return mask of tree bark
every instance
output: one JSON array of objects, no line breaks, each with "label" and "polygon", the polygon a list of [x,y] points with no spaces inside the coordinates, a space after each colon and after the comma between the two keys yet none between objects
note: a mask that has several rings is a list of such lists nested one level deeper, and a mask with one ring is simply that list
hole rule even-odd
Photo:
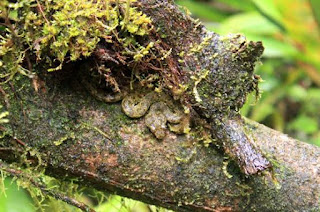
[{"label": "tree bark", "polygon": [[[109,104],[98,101],[87,92],[73,74],[57,72],[43,78],[30,79],[21,76],[0,87],[1,101],[10,113],[10,123],[0,126],[0,133],[4,132],[4,136],[0,138],[0,158],[8,163],[21,160],[22,152],[35,150],[39,153],[36,157],[29,155],[31,159],[45,168],[47,174],[66,181],[66,176],[79,178],[81,183],[105,191],[113,192],[128,197],[179,211],[318,211],[320,207],[320,151],[318,147],[297,141],[283,134],[246,119],[245,128],[257,145],[273,163],[273,170],[260,176],[245,176],[233,162],[226,159],[223,151],[214,146],[206,147],[198,142],[192,135],[177,135],[170,132],[162,142],[154,138],[145,125],[143,118],[131,119],[124,114],[119,103]],[[135,5],[152,18],[166,36],[163,41],[175,55],[189,48],[190,43],[200,43],[206,32],[204,28],[179,11],[172,1],[142,0]],[[187,66],[206,66],[207,59],[204,54],[185,58]],[[175,63],[169,68],[174,69]]]}]

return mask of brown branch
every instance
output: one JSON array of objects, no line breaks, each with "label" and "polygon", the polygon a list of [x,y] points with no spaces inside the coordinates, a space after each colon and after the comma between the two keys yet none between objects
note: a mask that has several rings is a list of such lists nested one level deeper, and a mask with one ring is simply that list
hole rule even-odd
[{"label": "brown branch", "polygon": [[[224,152],[214,146],[205,147],[192,135],[179,135],[169,132],[163,141],[158,141],[149,131],[144,122],[144,118],[130,119],[122,112],[120,104],[109,104],[95,100],[83,87],[75,77],[78,70],[66,74],[60,73],[43,74],[42,79],[46,87],[45,92],[36,92],[27,77],[8,85],[3,85],[4,92],[9,93],[11,124],[0,129],[8,134],[15,132],[15,137],[37,152],[46,168],[46,173],[64,181],[66,176],[80,178],[80,183],[105,191],[114,192],[118,194],[180,211],[318,211],[320,207],[319,203],[320,189],[320,148],[294,140],[281,133],[254,122],[248,121],[243,126],[256,146],[262,151],[273,164],[273,171],[259,176],[246,176],[239,171],[239,167],[231,161],[226,161]],[[163,66],[163,71],[167,67],[174,72],[183,68],[198,68],[202,70],[209,61],[204,51],[196,56],[187,55],[181,63],[172,62],[179,53],[187,51],[191,43],[199,44],[207,32],[202,26],[194,23],[191,18],[183,14],[172,1],[142,0],[135,4],[160,27],[164,38],[160,41],[162,45],[172,48],[171,60],[169,66]],[[18,145],[11,142],[10,135],[0,139],[0,158],[9,162],[21,159],[17,155],[7,154]]]},{"label": "brown branch", "polygon": [[[123,114],[119,104],[109,104],[97,102],[75,80],[71,85],[65,85],[61,88],[48,89],[55,92],[56,97],[52,98],[53,93],[49,92],[41,100],[31,86],[24,90],[23,106],[28,108],[27,121],[17,119],[15,132],[17,137],[42,155],[42,160],[47,163],[46,173],[64,180],[66,175],[79,178],[88,186],[104,191],[115,192],[121,195],[180,211],[246,211],[255,210],[259,211],[300,210],[319,209],[318,197],[320,193],[320,148],[296,141],[280,133],[253,122],[246,123],[246,129],[251,132],[256,145],[273,161],[275,180],[269,176],[245,177],[231,161],[226,165],[224,154],[215,148],[196,144],[192,137],[180,136],[171,133],[161,142],[156,140],[144,124],[144,119],[131,120]],[[10,111],[14,117],[20,116],[20,102],[12,102],[12,108],[18,109]],[[12,158],[13,153],[5,154],[3,148],[0,152],[0,159],[19,160],[19,157]],[[1,147],[9,147],[13,144],[4,138],[0,140]],[[54,144],[58,139],[64,141],[59,145]],[[68,137],[72,131],[76,136]],[[65,127],[61,128],[62,122]]]}]

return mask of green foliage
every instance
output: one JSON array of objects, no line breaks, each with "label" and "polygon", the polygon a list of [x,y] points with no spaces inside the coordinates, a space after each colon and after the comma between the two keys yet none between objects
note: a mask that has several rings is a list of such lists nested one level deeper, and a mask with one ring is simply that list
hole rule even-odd
[{"label": "green foliage", "polygon": [[36,210],[35,209],[31,203],[33,203],[32,202],[28,194],[25,190],[18,187],[16,183],[14,183],[11,179],[7,178],[4,180],[3,178],[3,182],[5,187],[5,191],[1,193],[0,194],[0,211],[3,212],[33,212]]},{"label": "green foliage", "polygon": [[289,129],[298,130],[299,130],[305,133],[312,133],[316,132],[318,128],[318,124],[315,120],[310,117],[303,115],[298,116],[295,120],[290,123],[289,128]]},{"label": "green foliage", "polygon": [[[30,186],[28,181],[23,181],[23,179],[15,179],[2,176],[0,182],[2,186],[0,194],[0,212],[30,212],[39,211],[48,212],[53,211],[76,212],[82,211],[59,200],[57,200],[51,197],[46,197],[41,194],[40,190]],[[46,183],[49,190],[54,190],[58,188],[62,193],[88,204],[98,212],[126,212],[130,211],[149,212],[172,212],[169,210],[150,205],[134,200],[116,195],[107,195],[101,192],[85,190],[72,183],[62,183],[50,177],[41,177],[42,181]],[[98,204],[94,207],[92,200],[98,201]]]},{"label": "green foliage", "polygon": [[214,12],[218,10],[217,9],[213,7],[207,7],[209,6],[205,3],[188,0],[178,0],[177,3],[186,8],[194,15],[202,19],[203,20],[218,20],[218,21],[222,20],[227,17],[227,14],[225,14],[221,12]]},{"label": "green foliage", "polygon": [[[271,0],[220,0],[212,1],[180,0],[178,2],[187,7],[198,17],[205,21],[205,25],[211,30],[224,35],[230,33],[243,33],[249,40],[262,40],[265,47],[265,51],[262,58],[263,65],[257,67],[257,73],[262,76],[263,81],[259,86],[262,93],[260,100],[256,101],[254,96],[249,97],[249,101],[242,109],[242,114],[250,118],[263,123],[271,127],[289,134],[294,137],[315,144],[320,145],[320,115],[319,111],[320,105],[320,30],[319,1],[315,0],[285,0],[281,1]],[[212,8],[213,15],[203,13],[208,12]]]},{"label": "green foliage", "polygon": [[164,209],[149,205],[147,205],[141,202],[126,198],[116,195],[112,195],[108,200],[108,201],[96,207],[95,210],[98,212],[126,212],[130,211],[149,212],[171,212],[171,210]]},{"label": "green foliage", "polygon": [[0,124],[8,123],[9,121],[10,120],[6,118],[9,114],[9,112],[5,111],[6,112],[1,112],[1,110],[3,106],[1,104],[0,106]]},{"label": "green foliage", "polygon": [[320,5],[320,1],[316,0],[309,0],[313,13],[315,19],[317,22],[319,28],[320,26],[320,9],[319,11]]}]

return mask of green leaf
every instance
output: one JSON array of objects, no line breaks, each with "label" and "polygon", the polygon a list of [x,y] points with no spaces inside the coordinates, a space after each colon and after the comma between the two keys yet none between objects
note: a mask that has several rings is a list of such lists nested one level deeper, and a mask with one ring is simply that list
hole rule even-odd
[{"label": "green leaf", "polygon": [[96,211],[99,212],[123,212],[134,211],[145,212],[149,212],[148,206],[145,204],[141,202],[130,199],[115,195],[112,195],[108,200],[106,203],[102,204],[95,208]]},{"label": "green leaf", "polygon": [[255,41],[259,40],[263,42],[263,46],[265,47],[265,50],[263,54],[263,57],[274,58],[279,58],[292,59],[296,58],[299,53],[299,51],[294,47],[290,44],[283,41],[277,40],[275,38],[271,37],[263,36],[259,36],[251,34],[246,34],[246,35],[249,40],[253,40]]},{"label": "green leaf", "polygon": [[98,212],[128,212],[132,211],[132,212],[136,211],[143,212],[173,212],[173,211],[162,208],[156,206],[148,205],[144,203],[134,200],[116,195],[111,195],[109,199],[105,203],[101,204],[94,209]]},{"label": "green leaf", "polygon": [[224,35],[231,33],[244,33],[248,40],[252,40],[256,41],[260,40],[264,42],[263,43],[265,48],[264,57],[273,58],[277,58],[282,57],[288,59],[296,57],[299,53],[297,49],[289,43],[285,41],[277,39],[273,37],[276,34],[280,33],[280,28],[257,12],[248,12],[240,14],[234,15],[222,22],[222,23],[219,27],[207,25],[208,29]]},{"label": "green leaf", "polygon": [[220,27],[217,29],[212,29],[213,31],[217,31],[221,34],[232,33],[241,33],[248,34],[246,33],[255,34],[271,35],[280,31],[280,29],[275,25],[256,11],[252,11],[254,12],[248,12],[235,15],[232,16],[227,19],[221,23]]},{"label": "green leaf", "polygon": [[230,6],[231,7],[236,10],[249,11],[251,11],[255,9],[254,5],[251,0],[240,0],[242,1],[236,0],[217,0],[220,2]]},{"label": "green leaf", "polygon": [[316,144],[314,145],[320,146],[320,133],[317,134],[319,135],[317,135],[313,138],[311,139],[311,143]]},{"label": "green leaf", "polygon": [[255,106],[254,112],[253,113],[250,117],[250,119],[252,119],[258,122],[262,121],[263,120],[268,116],[274,112],[274,109],[272,105],[268,104],[259,104],[259,106]]},{"label": "green leaf", "polygon": [[252,111],[250,118],[258,122],[263,120],[268,116],[272,114],[275,110],[276,109],[273,105],[275,102],[282,98],[285,93],[286,92],[284,92],[286,88],[280,88],[282,89],[277,88],[270,92],[262,93],[260,101],[256,104]]},{"label": "green leaf", "polygon": [[319,112],[320,104],[320,89],[316,88],[310,88],[312,89],[308,89],[306,98],[303,105],[302,109],[304,113],[309,115],[310,116],[318,117],[319,121],[320,119],[320,110]]},{"label": "green leaf", "polygon": [[6,188],[5,193],[1,193],[0,196],[0,211],[3,212],[34,212],[35,208],[33,207],[32,202],[27,194],[27,192],[21,188],[19,189],[15,182],[8,178],[6,178],[4,182],[5,188]]},{"label": "green leaf", "polygon": [[318,0],[309,0],[313,13],[314,18],[317,23],[318,23],[318,27],[320,31],[320,8],[319,10],[320,6],[320,1]]},{"label": "green leaf", "polygon": [[273,77],[266,78],[262,78],[265,80],[264,81],[259,83],[259,89],[263,92],[272,92],[272,89],[275,89],[278,85],[279,87],[279,80]]},{"label": "green leaf", "polygon": [[307,91],[308,98],[313,99],[317,99],[320,103],[320,88],[312,88]]},{"label": "green leaf", "polygon": [[317,131],[319,126],[317,120],[314,118],[309,117],[304,115],[300,115],[293,121],[289,124],[288,129],[301,131],[306,133],[309,134],[313,133]]},{"label": "green leaf", "polygon": [[307,92],[306,89],[299,85],[293,85],[288,88],[288,96],[293,100],[297,102],[299,101],[303,101],[307,96]]},{"label": "green leaf", "polygon": [[252,93],[248,95],[246,102],[240,110],[241,115],[244,116],[248,116],[249,112],[251,108],[255,103],[255,97],[253,93]]},{"label": "green leaf", "polygon": [[272,22],[276,25],[282,30],[285,31],[284,25],[282,20],[283,20],[282,16],[280,12],[274,3],[274,1],[272,0],[252,0],[252,1],[255,5],[256,6],[258,11],[271,22]]},{"label": "green leaf", "polygon": [[187,8],[192,14],[198,18],[202,19],[206,21],[210,21],[217,22],[224,20],[227,16],[227,14],[226,13],[208,5],[208,4],[196,1],[186,0],[177,0],[176,3]]}]

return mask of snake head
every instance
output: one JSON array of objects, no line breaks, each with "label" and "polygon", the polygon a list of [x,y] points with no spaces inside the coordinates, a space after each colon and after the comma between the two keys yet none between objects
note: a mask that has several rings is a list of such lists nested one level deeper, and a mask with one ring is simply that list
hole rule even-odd
[{"label": "snake head", "polygon": [[216,55],[220,55],[218,57],[206,56],[212,59],[205,69],[196,71],[192,77],[192,101],[194,106],[199,113],[207,118],[211,118],[217,116],[218,113],[224,116],[238,112],[245,102],[248,94],[257,89],[259,78],[254,73],[254,68],[256,61],[258,61],[263,52],[264,48],[261,42],[248,42],[244,36],[240,35],[230,35],[224,39],[219,44],[215,44],[215,49],[217,49]]}]

